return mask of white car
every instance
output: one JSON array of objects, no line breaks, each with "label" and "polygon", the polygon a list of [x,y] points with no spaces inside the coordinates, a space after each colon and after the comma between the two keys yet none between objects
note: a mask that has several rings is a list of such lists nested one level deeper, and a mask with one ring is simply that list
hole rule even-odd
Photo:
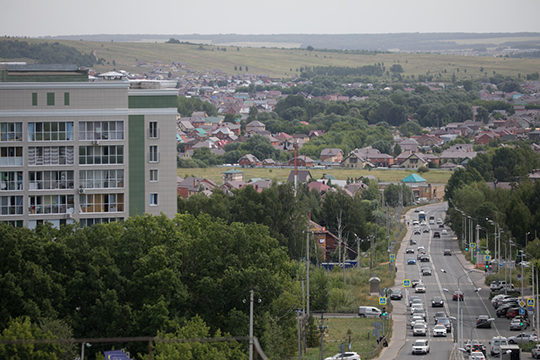
[{"label": "white car", "polygon": [[443,235],[448,235],[448,233],[446,229],[443,229],[441,233]]},{"label": "white car", "polygon": [[339,353],[331,357],[328,357],[324,359],[327,360],[334,360],[338,359],[353,360],[361,360],[360,356],[358,353],[354,352],[346,352],[342,354],[340,353]]},{"label": "white car", "polygon": [[415,311],[415,309],[419,309],[424,310],[424,308],[423,304],[414,303],[411,307],[410,310],[411,315],[413,315]]},{"label": "white car", "polygon": [[435,325],[433,329],[433,337],[441,336],[446,337],[447,335],[447,333],[446,326],[442,325]]},{"label": "white car", "polygon": [[413,336],[426,336],[427,332],[427,326],[424,322],[424,324],[420,323],[418,323],[414,325],[413,330]]},{"label": "white car", "polygon": [[434,223],[435,225],[434,220],[429,220],[429,224],[432,225],[434,225]]},{"label": "white car", "polygon": [[413,329],[415,325],[420,324],[425,324],[427,327],[427,325],[422,315],[416,315],[412,317],[411,322],[411,329]]},{"label": "white car", "polygon": [[412,346],[412,353],[413,355],[418,354],[427,354],[430,352],[430,348],[429,343],[427,339],[419,339],[414,342]]},{"label": "white car", "polygon": [[476,352],[472,352],[469,357],[469,360],[485,360],[485,357],[483,353],[478,351]]}]

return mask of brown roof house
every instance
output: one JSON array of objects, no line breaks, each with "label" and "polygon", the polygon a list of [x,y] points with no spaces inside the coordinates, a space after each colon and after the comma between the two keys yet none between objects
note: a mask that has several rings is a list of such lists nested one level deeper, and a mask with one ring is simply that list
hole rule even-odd
[{"label": "brown roof house", "polygon": [[238,162],[239,164],[240,165],[244,167],[249,166],[255,166],[260,165],[260,162],[254,155],[250,154],[246,154],[241,157]]},{"label": "brown roof house", "polygon": [[341,149],[335,148],[326,148],[321,151],[320,157],[322,162],[341,162],[343,159],[343,153]]},{"label": "brown roof house", "polygon": [[429,163],[429,162],[433,162],[438,163],[438,158],[431,154],[413,153],[399,165],[401,166],[399,167],[406,168],[412,168],[416,169],[423,166],[428,167]]},{"label": "brown roof house", "polygon": [[[298,178],[297,178],[299,183],[308,182],[309,182],[309,180],[313,178],[310,172],[311,171],[303,170],[298,170]],[[288,182],[294,182],[294,180],[295,170],[291,170],[291,171],[288,177]]]},{"label": "brown roof house", "polygon": [[311,167],[314,165],[314,161],[310,158],[305,155],[299,155],[298,157],[290,159],[288,163],[289,166],[295,166],[295,162],[297,166],[304,167]]},{"label": "brown roof house", "polygon": [[202,178],[187,177],[182,181],[177,184],[177,194],[184,198],[188,198],[193,195],[201,191],[206,190],[211,190],[217,186],[215,183],[210,180]]}]

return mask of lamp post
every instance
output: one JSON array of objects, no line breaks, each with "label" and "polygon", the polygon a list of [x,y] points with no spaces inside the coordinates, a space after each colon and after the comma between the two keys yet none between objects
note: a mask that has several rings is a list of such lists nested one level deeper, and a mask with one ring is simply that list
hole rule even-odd
[{"label": "lamp post", "polygon": [[[458,307],[457,311],[458,313],[458,319],[461,319],[460,308],[460,302],[464,300],[460,300],[460,295],[462,295],[461,291],[460,290],[460,279],[474,271],[474,269],[472,269],[467,272],[466,273],[459,276],[449,273],[445,270],[441,268],[441,272],[445,273],[457,279],[457,283],[458,299],[457,297]],[[463,322],[459,320],[458,321],[458,347],[463,347],[462,340],[462,330],[459,326],[459,324]],[[442,290],[448,292],[448,289],[444,289]],[[478,292],[481,289],[477,289]]]}]

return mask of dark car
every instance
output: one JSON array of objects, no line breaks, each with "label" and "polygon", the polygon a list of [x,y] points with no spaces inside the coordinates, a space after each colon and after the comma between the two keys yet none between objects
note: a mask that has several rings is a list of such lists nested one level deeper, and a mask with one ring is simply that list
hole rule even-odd
[{"label": "dark car", "polygon": [[442,298],[443,297],[438,296],[434,296],[432,300],[432,307],[442,307],[444,306],[444,302]]},{"label": "dark car", "polygon": [[425,276],[430,276],[432,275],[432,271],[431,268],[427,267],[423,267],[422,270],[422,275]]},{"label": "dark car", "polygon": [[414,239],[410,239],[410,245],[416,245],[417,243],[418,242]]},{"label": "dark car", "polygon": [[445,312],[441,311],[442,312],[437,312],[434,316],[435,324],[437,324],[440,319],[447,318],[447,316]]},{"label": "dark car", "polygon": [[401,300],[403,297],[403,293],[401,289],[397,288],[396,289],[392,289],[392,294],[391,292],[390,298],[393,300]]},{"label": "dark car", "polygon": [[446,326],[447,332],[447,333],[451,333],[452,329],[452,327],[450,319],[446,318],[439,318],[437,324],[441,324],[445,326]]},{"label": "dark car", "polygon": [[440,238],[441,237],[440,232],[434,232],[433,237],[436,238]]},{"label": "dark car", "polygon": [[440,228],[444,228],[444,224],[440,224],[439,227]]},{"label": "dark car", "polygon": [[499,317],[506,317],[507,310],[513,307],[513,305],[502,305],[498,307],[496,311],[496,316]]},{"label": "dark car", "polygon": [[481,344],[476,344],[472,345],[472,352],[482,352],[485,356],[486,354],[486,349],[485,345]]},{"label": "dark car", "polygon": [[422,255],[420,259],[421,262],[430,262],[430,259],[428,255]]},{"label": "dark car", "polygon": [[452,254],[451,250],[449,249],[445,249],[444,252],[444,256],[451,256]]},{"label": "dark car", "polygon": [[477,317],[476,327],[479,328],[490,328],[492,327],[491,322],[489,316],[485,315],[481,315]]}]

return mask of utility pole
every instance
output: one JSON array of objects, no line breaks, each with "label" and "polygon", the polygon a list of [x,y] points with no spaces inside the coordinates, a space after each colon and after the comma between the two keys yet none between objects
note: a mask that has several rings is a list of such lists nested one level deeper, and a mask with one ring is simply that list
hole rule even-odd
[{"label": "utility pole", "polygon": [[320,343],[321,344],[320,351],[320,359],[323,360],[324,360],[324,332],[327,327],[325,326],[324,325],[324,319],[323,317],[324,313],[321,313],[321,325],[319,326],[320,336],[321,334]]},{"label": "utility pole", "polygon": [[249,360],[253,360],[253,303],[254,299],[253,290],[254,289],[250,288],[250,310],[249,331]]},{"label": "utility pole", "polygon": [[297,309],[297,326],[298,344],[298,359],[301,360],[302,352],[301,343],[301,339],[300,322],[300,314],[299,316],[300,310]]},{"label": "utility pole", "polygon": [[310,254],[309,249],[310,251],[309,240],[309,231],[307,231],[307,256],[306,267],[307,265],[306,280],[307,299],[306,303],[307,303],[306,311],[307,310],[305,315],[309,317],[310,311],[310,286],[309,282],[310,268],[310,259],[309,261]]}]

